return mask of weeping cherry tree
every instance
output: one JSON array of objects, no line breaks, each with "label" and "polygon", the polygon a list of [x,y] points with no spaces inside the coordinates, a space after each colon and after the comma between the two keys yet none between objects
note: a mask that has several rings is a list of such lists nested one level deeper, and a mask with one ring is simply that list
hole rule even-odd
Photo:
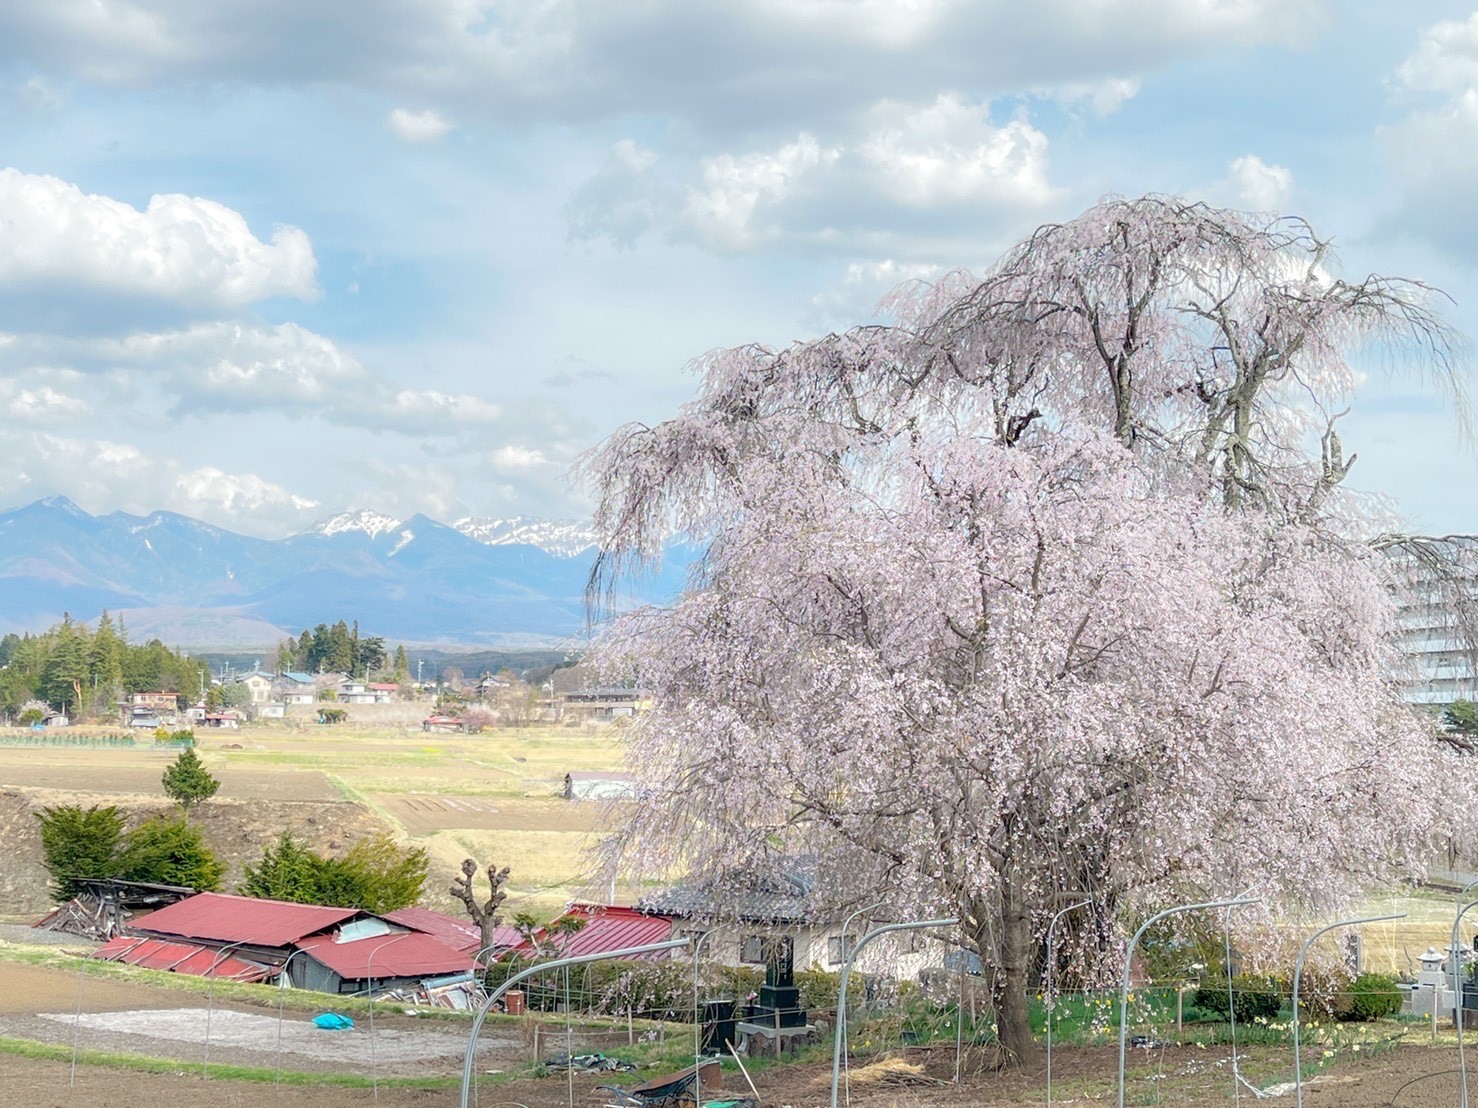
[{"label": "weeping cherry tree", "polygon": [[1392,683],[1390,560],[1371,544],[1371,511],[1341,486],[1350,467],[1335,427],[1355,385],[1354,353],[1421,370],[1461,406],[1456,346],[1423,284],[1386,278],[1339,279],[1327,246],[1305,223],[1151,197],[1104,202],[1069,223],[1042,228],[979,279],[962,274],[896,291],[885,304],[892,321],[775,350],[753,345],[699,358],[700,395],[668,423],[622,428],[585,460],[606,542],[591,584],[596,597],[680,538],[705,550],[689,591],[670,608],[640,610],[611,623],[599,647],[606,664],[638,674],[653,703],[626,740],[644,781],[643,799],[609,844],[614,861],[639,876],[712,881],[779,856],[816,859],[824,900],[838,908],[886,898],[894,912],[916,918],[957,913],[992,985],[1002,1048],[1018,1060],[1034,1053],[1026,998],[1048,919],[1064,903],[1091,898],[1094,926],[1077,928],[1067,953],[1083,978],[1118,964],[1125,925],[1166,902],[1254,890],[1281,909],[1327,911],[1373,883],[1420,871],[1451,829],[1451,749],[1402,703]]}]

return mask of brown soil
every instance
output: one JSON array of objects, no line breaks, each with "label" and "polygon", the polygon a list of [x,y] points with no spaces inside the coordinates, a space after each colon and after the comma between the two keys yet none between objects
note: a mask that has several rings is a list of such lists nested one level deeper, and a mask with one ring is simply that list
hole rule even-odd
[{"label": "brown soil", "polygon": [[[222,888],[231,889],[240,881],[245,866],[258,860],[263,849],[287,829],[313,850],[335,853],[365,835],[393,830],[376,814],[361,804],[340,800],[223,799],[219,796],[192,811],[190,822],[200,828],[208,844],[227,867]],[[50,909],[49,876],[44,869],[37,817],[42,808],[58,804],[117,805],[132,825],[153,816],[179,811],[161,796],[88,793],[79,787],[66,792],[13,786],[0,789],[0,893],[0,916],[38,917]]]},{"label": "brown soil", "polygon": [[[81,1046],[175,1059],[179,1067],[163,1075],[82,1064],[72,1087],[69,1064],[0,1055],[0,1105],[170,1105],[175,1108],[249,1103],[338,1106],[376,1103],[372,1091],[326,1087],[300,1088],[206,1078],[190,1064],[201,1060],[200,1045],[108,1030],[107,1022],[94,1019],[82,1025]],[[1415,1044],[1375,1057],[1346,1061],[1306,1083],[1304,1099],[1309,1108],[1434,1108],[1456,1102],[1455,1049]],[[850,1101],[861,1108],[958,1108],[1043,1103],[1045,1090],[1042,1069],[991,1070],[983,1058],[968,1061],[963,1084],[953,1085],[954,1051],[913,1051],[908,1055],[941,1084],[867,1084],[861,1062],[855,1063]],[[1157,1053],[1131,1050],[1129,1102],[1187,1106],[1223,1104],[1231,1098],[1232,1081],[1226,1048],[1173,1047]],[[77,1003],[78,974],[69,971],[0,962],[0,1035],[71,1045],[71,1019],[46,1020],[38,1012],[72,1014]],[[466,1033],[463,1025],[384,1014],[374,1023],[381,1040],[378,1074],[446,1078],[460,1073],[460,1058],[446,1053],[446,1038]],[[1054,1104],[1113,1104],[1117,1053],[1113,1047],[1059,1049],[1054,1061]],[[201,993],[90,975],[84,980],[82,1011],[93,1016],[151,1009],[201,1010],[206,1000]],[[812,1108],[829,1102],[829,1063],[772,1064],[753,1075],[765,1104]],[[570,1087],[561,1075],[483,1084],[481,1103],[551,1108],[570,1104]],[[421,1091],[382,1086],[378,1101],[392,1108],[411,1104],[437,1108],[457,1104],[456,1088]],[[1264,1082],[1291,1069],[1286,1047],[1255,1047],[1242,1054],[1243,1069]],[[489,1032],[479,1069],[512,1069],[528,1057],[526,1045],[493,1037],[507,1028]],[[293,1052],[285,1056],[285,1070],[371,1074],[363,1058],[336,1063]],[[216,1042],[209,1060],[275,1069],[275,1058],[266,1047],[251,1049]],[[597,1108],[609,1099],[597,1089],[609,1076],[576,1074],[572,1083],[576,1108]],[[271,1006],[216,998],[217,1028],[226,1029],[225,1011],[276,1018]],[[724,1092],[743,1091],[743,1077],[726,1070]],[[301,1033],[308,1013],[289,1011],[287,1018]],[[423,1056],[405,1045],[418,1037],[428,1044]],[[362,1057],[365,1020],[354,1034]],[[1274,1102],[1292,1104],[1291,1093]]]}]

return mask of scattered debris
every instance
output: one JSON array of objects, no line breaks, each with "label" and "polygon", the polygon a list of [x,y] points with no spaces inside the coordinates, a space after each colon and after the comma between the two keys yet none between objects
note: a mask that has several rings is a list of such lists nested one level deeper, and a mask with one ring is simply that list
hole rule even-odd
[{"label": "scattered debris", "polygon": [[858,1068],[851,1069],[849,1078],[850,1084],[900,1086],[923,1085],[944,1086],[946,1081],[927,1075],[922,1064],[910,1063],[900,1058],[889,1058]]},{"label": "scattered debris", "polygon": [[1175,1045],[1160,1039],[1138,1035],[1131,1038],[1128,1045],[1135,1048],[1152,1049],[1161,1049]]},{"label": "scattered debris", "polygon": [[598,1053],[581,1054],[572,1056],[562,1053],[545,1059],[543,1063],[547,1069],[573,1069],[585,1072],[634,1072],[637,1068],[635,1064]]}]

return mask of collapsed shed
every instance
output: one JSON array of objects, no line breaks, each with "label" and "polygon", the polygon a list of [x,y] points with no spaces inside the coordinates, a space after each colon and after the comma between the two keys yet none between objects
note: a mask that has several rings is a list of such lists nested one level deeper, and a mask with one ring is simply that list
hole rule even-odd
[{"label": "collapsed shed", "polygon": [[[360,909],[311,905],[203,892],[145,916],[96,952],[99,958],[170,971],[248,981],[274,980],[293,987],[340,994],[404,990],[427,995],[461,983],[472,991],[477,963],[466,953],[430,935]],[[462,1006],[455,998],[437,997],[449,1006]]]}]

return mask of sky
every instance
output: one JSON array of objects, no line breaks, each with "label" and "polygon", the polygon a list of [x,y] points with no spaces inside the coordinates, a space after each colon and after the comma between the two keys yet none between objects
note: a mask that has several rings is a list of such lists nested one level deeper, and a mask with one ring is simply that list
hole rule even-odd
[{"label": "sky", "polygon": [[[0,9],[0,488],[0,508],[60,493],[92,512],[174,510],[252,535],[280,537],[345,509],[394,515],[582,517],[590,503],[567,476],[573,460],[626,422],[665,419],[697,390],[689,361],[715,347],[791,342],[864,322],[896,283],[962,268],[980,271],[1039,224],[1072,218],[1104,196],[1172,193],[1230,207],[1299,214],[1334,243],[1346,278],[1377,272],[1421,279],[1444,291],[1453,326],[1478,339],[1478,12],[1468,3],[1305,0],[215,0],[9,0]],[[1342,426],[1355,488],[1388,494],[1417,531],[1478,531],[1478,456],[1419,378],[1373,370]]]}]

